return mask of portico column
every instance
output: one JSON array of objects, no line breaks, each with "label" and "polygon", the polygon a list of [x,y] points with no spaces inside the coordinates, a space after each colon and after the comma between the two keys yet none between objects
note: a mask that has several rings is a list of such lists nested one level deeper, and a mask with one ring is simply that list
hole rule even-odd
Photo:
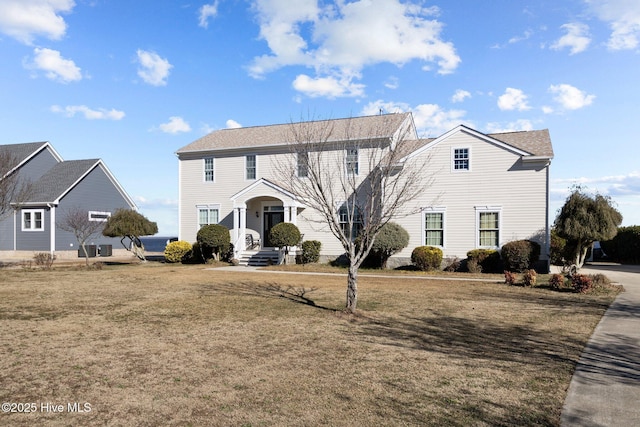
[{"label": "portico column", "polygon": [[289,206],[284,206],[284,222],[290,222],[290,210]]},{"label": "portico column", "polygon": [[297,225],[297,207],[295,206],[291,206],[290,209],[291,209],[290,222],[294,224],[295,225]]},{"label": "portico column", "polygon": [[238,241],[243,251],[246,250],[246,241],[244,237],[246,233],[246,207],[241,207],[237,210],[239,210],[239,217],[240,223]]}]

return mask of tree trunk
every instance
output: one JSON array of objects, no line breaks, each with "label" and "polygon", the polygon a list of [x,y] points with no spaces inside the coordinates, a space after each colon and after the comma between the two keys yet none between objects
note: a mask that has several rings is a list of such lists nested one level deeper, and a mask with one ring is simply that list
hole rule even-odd
[{"label": "tree trunk", "polygon": [[577,252],[576,261],[576,267],[579,269],[583,267],[589,247],[588,245],[583,246],[585,247],[579,246],[579,248],[575,251]]},{"label": "tree trunk", "polygon": [[355,313],[357,304],[357,285],[358,267],[350,264],[348,270],[347,296],[346,307],[347,311],[351,313]]},{"label": "tree trunk", "polygon": [[89,257],[87,252],[85,243],[83,242],[82,241],[81,246],[85,259],[85,263],[88,268],[89,265]]}]

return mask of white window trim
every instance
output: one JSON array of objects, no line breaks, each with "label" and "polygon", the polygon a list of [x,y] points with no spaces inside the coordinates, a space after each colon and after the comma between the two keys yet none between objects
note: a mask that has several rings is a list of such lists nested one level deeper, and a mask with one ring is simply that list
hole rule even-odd
[{"label": "white window trim", "polygon": [[[360,174],[360,151],[361,151],[359,147],[352,147],[350,148],[346,148],[345,151],[344,163],[345,173],[349,176],[359,176]],[[351,169],[348,167],[348,163],[349,151],[351,150],[356,150],[357,152],[356,163],[357,168],[357,172],[355,173],[351,173]]]},{"label": "white window trim", "polygon": [[[25,232],[40,232],[45,231],[45,209],[23,209],[21,212],[21,230]],[[41,214],[41,228],[35,228],[35,222],[34,217],[36,212]],[[25,216],[26,212],[32,214],[31,223],[31,227],[26,229],[25,224]]]},{"label": "white window trim", "polygon": [[[108,218],[112,217],[111,216],[111,212],[97,211],[88,211],[88,217],[89,221],[98,222],[107,222]],[[98,218],[95,217],[98,216]],[[102,218],[105,217],[107,218]]]},{"label": "white window trim", "polygon": [[[469,146],[455,146],[451,148],[451,172],[456,173],[466,173],[472,171],[472,148]],[[468,169],[455,169],[455,150],[466,149],[468,154]]]},{"label": "white window trim", "polygon": [[[247,181],[252,182],[257,180],[258,174],[258,156],[255,154],[246,154],[244,157],[245,161],[244,170],[244,180]],[[247,177],[248,173],[248,157],[253,156],[255,160],[255,177],[253,178],[249,178]]]},{"label": "white window trim", "polygon": [[[501,241],[503,237],[502,224],[502,219],[503,215],[502,210],[502,206],[490,206],[475,206],[476,215],[475,236],[475,247],[478,249],[498,249],[502,246]],[[479,227],[480,223],[480,213],[488,213],[491,212],[498,212],[498,246],[480,246],[480,231]]]},{"label": "white window trim", "polygon": [[422,237],[421,243],[426,246],[426,225],[425,214],[430,213],[441,213],[443,217],[443,223],[442,227],[443,235],[443,246],[434,246],[441,249],[445,249],[447,245],[447,222],[446,207],[442,206],[436,206],[432,207],[426,207],[421,210]]},{"label": "white window trim", "polygon": [[221,206],[220,204],[199,204],[201,205],[196,205],[196,227],[197,231],[199,231],[201,227],[200,222],[200,210],[206,209],[209,210],[217,210],[218,212],[218,220],[217,224],[220,224]]},{"label": "white window trim", "polygon": [[[215,157],[209,156],[204,158],[203,159],[203,182],[206,183],[215,183],[216,179],[216,172]],[[211,159],[212,163],[213,171],[212,170],[213,174],[212,180],[207,180],[206,174],[207,175],[206,163],[207,159]]]}]

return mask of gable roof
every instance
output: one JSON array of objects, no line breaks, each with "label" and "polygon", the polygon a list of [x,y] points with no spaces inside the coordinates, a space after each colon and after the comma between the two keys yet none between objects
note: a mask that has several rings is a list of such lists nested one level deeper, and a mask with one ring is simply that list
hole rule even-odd
[{"label": "gable roof", "polygon": [[13,158],[16,162],[15,167],[9,173],[17,169],[42,150],[48,148],[54,157],[59,162],[63,160],[61,156],[55,151],[49,142],[44,141],[42,142],[37,142],[13,144],[0,145],[0,154],[7,154]]},{"label": "gable roof", "polygon": [[26,203],[31,205],[40,204],[56,204],[86,176],[97,167],[101,167],[109,179],[132,207],[136,206],[133,201],[119,184],[103,162],[99,159],[86,159],[82,160],[64,161],[54,166],[42,176],[39,180],[34,183],[35,190],[30,196]]},{"label": "gable roof", "polygon": [[218,150],[280,146],[295,142],[294,137],[294,131],[312,135],[318,135],[331,129],[331,135],[336,137],[329,137],[329,141],[336,141],[383,138],[393,138],[397,131],[407,119],[411,117],[411,112],[339,119],[324,120],[284,124],[217,130],[178,150],[176,154]]},{"label": "gable roof", "polygon": [[554,155],[548,128],[542,130],[524,131],[489,134],[486,135],[490,137],[527,152],[535,156],[540,156],[552,158]]}]

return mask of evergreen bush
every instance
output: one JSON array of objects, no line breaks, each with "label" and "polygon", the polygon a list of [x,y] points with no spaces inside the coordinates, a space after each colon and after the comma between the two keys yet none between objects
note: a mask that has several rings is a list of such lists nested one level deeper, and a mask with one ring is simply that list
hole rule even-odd
[{"label": "evergreen bush", "polygon": [[540,256],[540,245],[536,242],[525,240],[517,240],[505,244],[502,248],[501,255],[505,270],[519,272],[523,272],[534,267]]},{"label": "evergreen bush", "polygon": [[438,269],[440,269],[442,264],[443,254],[442,250],[438,248],[429,246],[418,246],[412,251],[411,258],[412,263],[419,269],[423,271]]},{"label": "evergreen bush", "polygon": [[389,222],[382,227],[379,233],[376,237],[368,257],[367,264],[373,267],[382,268],[386,268],[388,260],[392,255],[400,251],[409,245],[409,233],[400,224]]},{"label": "evergreen bush", "polygon": [[164,253],[165,261],[169,263],[177,263],[182,261],[192,249],[192,245],[188,242],[184,241],[173,241],[168,244],[165,248]]},{"label": "evergreen bush", "polygon": [[[499,273],[501,270],[501,263],[500,254],[498,251],[490,249],[474,249],[467,252],[467,269],[472,273],[481,271],[487,273]],[[474,265],[480,267],[475,271],[471,271]]]},{"label": "evergreen bush", "polygon": [[620,227],[616,235],[612,240],[601,242],[601,248],[608,257],[618,262],[632,264],[640,264],[640,226],[634,226]]},{"label": "evergreen bush", "polygon": [[204,259],[206,260],[213,257],[217,260],[220,260],[220,255],[228,252],[230,244],[230,236],[229,231],[225,226],[218,224],[212,224],[201,227],[197,234],[197,241],[200,247]]},{"label": "evergreen bush", "polygon": [[321,242],[316,240],[309,240],[302,243],[302,253],[300,257],[301,264],[315,263],[319,262],[321,246]]}]

